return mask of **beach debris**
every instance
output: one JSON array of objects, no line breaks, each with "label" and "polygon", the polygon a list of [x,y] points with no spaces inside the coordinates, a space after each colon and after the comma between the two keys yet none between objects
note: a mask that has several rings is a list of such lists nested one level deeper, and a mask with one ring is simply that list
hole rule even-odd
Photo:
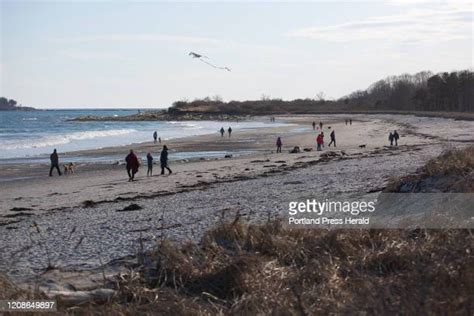
[{"label": "beach debris", "polygon": [[47,295],[52,298],[60,299],[62,305],[67,306],[75,306],[89,302],[98,303],[103,303],[109,301],[117,291],[110,289],[100,288],[102,289],[96,289],[89,291],[58,291],[54,290],[47,292]]},{"label": "beach debris", "polygon": [[134,211],[140,210],[143,208],[140,205],[133,203],[129,205],[120,210],[115,211],[117,212]]},{"label": "beach debris", "polygon": [[270,162],[270,159],[265,159],[267,160],[255,160],[249,161],[252,163],[259,163],[266,162]]},{"label": "beach debris", "polygon": [[81,236],[76,244],[73,249],[76,250],[82,243],[85,237],[86,236]]},{"label": "beach debris", "polygon": [[86,208],[93,207],[97,204],[95,201],[91,200],[86,200],[82,202],[82,206]]},{"label": "beach debris", "polygon": [[19,212],[32,210],[31,208],[23,207],[14,207],[10,209],[10,211],[15,212]]},{"label": "beach debris", "polygon": [[342,153],[337,152],[333,151],[327,151],[329,152],[325,152],[320,155],[321,158],[331,158],[338,157],[342,156]]},{"label": "beach debris", "polygon": [[361,144],[363,145],[359,145],[359,148],[366,148],[366,144]]},{"label": "beach debris", "polygon": [[194,52],[190,52],[188,55],[195,59],[197,59],[202,62],[212,67],[217,69],[229,71],[230,73],[231,69],[227,67],[225,67],[217,66],[203,59],[209,59],[208,57]]},{"label": "beach debris", "polygon": [[304,184],[304,182],[300,181],[289,181],[282,183],[285,185],[300,184]]},{"label": "beach debris", "polygon": [[69,235],[68,240],[70,239],[75,232],[77,227],[75,226],[74,226],[71,231]]},{"label": "beach debris", "polygon": [[25,212],[18,212],[18,213],[3,215],[4,218],[10,218],[19,217],[32,216],[33,214]]},{"label": "beach debris", "polygon": [[18,223],[22,220],[12,220],[10,221],[0,221],[0,226],[4,226],[12,224]]},{"label": "beach debris", "polygon": [[313,151],[313,148],[309,147],[311,148],[304,148],[303,151],[308,152]]},{"label": "beach debris", "polygon": [[226,158],[231,158],[234,156],[231,154],[227,154],[223,157]]},{"label": "beach debris", "polygon": [[299,153],[301,152],[301,148],[299,146],[295,146],[292,150],[289,151],[289,153]]},{"label": "beach debris", "polygon": [[31,226],[33,229],[34,227],[36,231],[39,235],[41,233],[40,229],[37,223],[35,222],[33,222]]}]

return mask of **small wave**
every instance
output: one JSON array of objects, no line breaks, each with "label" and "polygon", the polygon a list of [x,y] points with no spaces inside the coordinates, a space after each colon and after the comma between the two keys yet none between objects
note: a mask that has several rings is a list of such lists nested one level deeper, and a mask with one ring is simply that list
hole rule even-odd
[{"label": "small wave", "polygon": [[133,129],[119,129],[117,130],[87,131],[73,133],[61,135],[50,135],[37,138],[39,139],[19,140],[9,140],[0,144],[1,147],[5,150],[36,148],[67,144],[79,140],[86,140],[104,137],[121,136],[137,132],[137,130]]},{"label": "small wave", "polygon": [[169,121],[168,124],[177,125],[184,127],[191,128],[201,128],[203,127],[196,123],[185,122],[177,121]]},{"label": "small wave", "polygon": [[35,121],[38,119],[35,117],[31,118],[24,118],[21,120],[26,121]]}]

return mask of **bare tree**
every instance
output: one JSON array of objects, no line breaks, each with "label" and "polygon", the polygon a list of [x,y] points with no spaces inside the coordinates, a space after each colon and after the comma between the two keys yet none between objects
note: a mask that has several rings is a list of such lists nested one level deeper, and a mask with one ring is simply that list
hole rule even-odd
[{"label": "bare tree", "polygon": [[317,93],[316,96],[316,100],[319,101],[324,101],[326,96],[325,97],[325,93],[322,91],[321,91]]}]

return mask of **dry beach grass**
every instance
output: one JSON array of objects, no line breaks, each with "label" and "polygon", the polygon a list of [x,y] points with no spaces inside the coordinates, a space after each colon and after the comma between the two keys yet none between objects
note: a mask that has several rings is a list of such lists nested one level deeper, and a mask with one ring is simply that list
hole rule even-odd
[{"label": "dry beach grass", "polygon": [[149,257],[150,263],[138,271],[117,277],[115,287],[117,294],[108,304],[83,306],[79,311],[89,314],[156,314],[173,312],[179,314],[269,314],[273,313],[301,315],[334,313],[341,314],[361,313],[378,314],[414,314],[421,311],[428,314],[469,314],[474,308],[471,298],[474,294],[473,280],[474,276],[473,237],[470,230],[433,231],[401,231],[397,230],[371,231],[340,231],[294,230],[283,228],[278,220],[259,226],[249,225],[237,220],[208,232],[200,245],[190,244],[179,247],[163,240]]}]

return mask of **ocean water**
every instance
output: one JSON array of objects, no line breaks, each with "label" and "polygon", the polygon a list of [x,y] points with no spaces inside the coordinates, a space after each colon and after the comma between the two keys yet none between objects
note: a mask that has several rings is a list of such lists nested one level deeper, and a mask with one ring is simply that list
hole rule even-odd
[{"label": "ocean water", "polygon": [[154,140],[152,136],[155,129],[163,140],[183,137],[217,133],[222,126],[226,129],[230,124],[234,130],[251,129],[279,125],[276,123],[251,121],[247,122],[184,121],[176,122],[163,122],[159,121],[147,122],[74,122],[69,120],[75,117],[85,115],[121,116],[137,113],[136,109],[131,110],[119,109],[115,110],[56,110],[24,111],[0,111],[0,161],[5,162],[14,162],[14,158],[38,158],[50,153],[56,147],[61,153],[81,150],[123,145]]}]

